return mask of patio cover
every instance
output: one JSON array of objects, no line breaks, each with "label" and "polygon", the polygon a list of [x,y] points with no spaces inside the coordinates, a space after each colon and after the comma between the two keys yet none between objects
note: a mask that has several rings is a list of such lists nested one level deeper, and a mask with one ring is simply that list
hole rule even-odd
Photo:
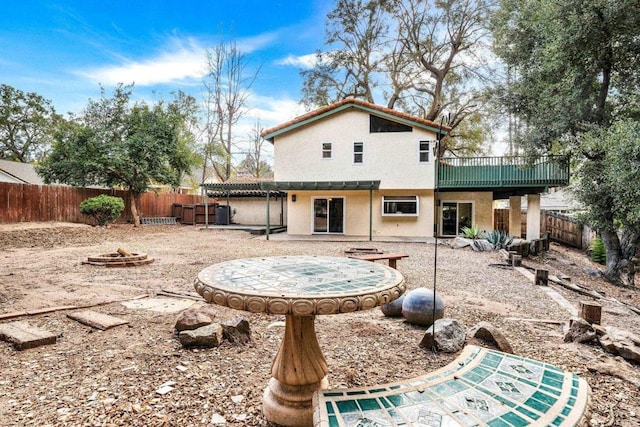
[{"label": "patio cover", "polygon": [[320,190],[360,190],[364,191],[368,190],[370,194],[369,207],[369,240],[372,241],[372,204],[373,190],[379,190],[380,180],[368,180],[366,181],[264,181],[248,183],[210,183],[200,184],[206,193],[212,192],[230,195],[235,193],[258,192],[266,197],[266,238],[269,239],[270,227],[269,198],[274,195],[280,196],[291,190],[307,190],[311,191]]}]

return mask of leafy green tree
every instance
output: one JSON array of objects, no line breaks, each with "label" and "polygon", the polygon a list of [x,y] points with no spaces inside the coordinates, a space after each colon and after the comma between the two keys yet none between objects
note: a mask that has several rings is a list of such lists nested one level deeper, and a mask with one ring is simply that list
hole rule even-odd
[{"label": "leafy green tree", "polygon": [[640,122],[629,119],[614,123],[608,127],[597,127],[579,134],[575,141],[577,148],[586,156],[578,165],[575,175],[576,181],[573,187],[578,200],[582,201],[586,206],[585,219],[601,236],[606,250],[606,264],[605,277],[612,282],[634,287],[635,266],[633,260],[637,253],[640,242],[640,186],[631,184],[640,182]]},{"label": "leafy green tree", "polygon": [[634,266],[631,260],[638,248],[638,234],[640,227],[635,209],[640,205],[640,194],[630,184],[640,177],[633,174],[637,168],[638,134],[636,121],[640,118],[638,103],[640,76],[637,65],[640,61],[640,16],[637,12],[639,5],[638,0],[501,0],[493,25],[495,51],[506,63],[511,78],[495,91],[496,97],[519,121],[519,144],[530,155],[562,152],[571,154],[574,162],[578,165],[576,191],[577,199],[588,208],[588,221],[602,236],[607,252],[606,277],[613,282],[633,285]]},{"label": "leafy green tree", "polygon": [[640,83],[637,65],[640,55],[640,44],[637,39],[640,28],[640,16],[637,12],[638,0],[615,1],[611,0],[566,0],[562,1],[544,0],[502,0],[493,21],[494,51],[509,67],[511,79],[496,89],[496,96],[507,108],[508,112],[517,116],[521,122],[519,144],[530,154],[544,154],[565,146],[560,139],[567,135],[574,135],[583,128],[584,122],[608,126],[614,117],[638,116],[638,88]]},{"label": "leafy green tree", "polygon": [[55,136],[55,141],[51,155],[43,161],[38,170],[48,184],[55,181],[77,186],[99,185],[109,187],[122,187],[129,191],[132,214],[135,226],[140,225],[140,216],[137,209],[136,198],[147,190],[152,182],[174,186],[178,186],[183,173],[189,170],[195,158],[189,147],[192,138],[184,124],[190,119],[191,111],[178,101],[169,103],[161,102],[151,106],[141,102],[131,105],[130,101],[132,86],[118,85],[112,97],[106,97],[103,90],[101,99],[91,100],[79,118],[60,127]]},{"label": "leafy green tree", "polygon": [[[450,114],[449,126],[455,129],[471,116],[477,118],[484,114],[483,106],[485,98],[481,87],[490,75],[489,62],[482,53],[488,41],[487,26],[494,0],[453,0],[429,2],[422,0],[338,0],[334,9],[327,15],[325,40],[329,49],[317,53],[317,64],[313,69],[303,71],[303,102],[310,107],[322,106],[349,97],[356,97],[372,103],[384,103],[389,108],[401,110],[437,122],[445,110]],[[464,132],[452,132],[444,138],[440,147],[440,153],[467,154],[478,152],[483,133],[472,129],[478,126],[477,120],[467,124]]]},{"label": "leafy green tree", "polygon": [[8,85],[0,84],[0,158],[26,163],[32,161],[41,159],[50,146],[51,140],[51,135],[56,124],[61,118],[55,111],[50,101],[35,93],[31,92],[25,93]]}]

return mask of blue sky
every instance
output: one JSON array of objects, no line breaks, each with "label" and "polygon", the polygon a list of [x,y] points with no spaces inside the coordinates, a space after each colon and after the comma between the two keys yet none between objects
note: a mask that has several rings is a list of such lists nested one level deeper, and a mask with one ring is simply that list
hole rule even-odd
[{"label": "blue sky", "polygon": [[286,121],[305,111],[299,105],[301,82],[299,72],[313,57],[315,50],[323,48],[324,19],[334,3],[324,0],[289,0],[275,1],[233,0],[154,0],[74,0],[17,0],[3,5],[0,17],[0,82],[27,92],[35,92],[51,100],[59,113],[80,112],[90,98],[99,98],[101,84],[109,91],[118,82],[135,83],[134,97],[152,101],[162,98],[169,99],[171,91],[180,89],[199,98],[205,62],[205,50],[224,40],[234,40],[246,54],[250,68],[262,67],[252,90],[250,115],[258,118],[267,127]]}]

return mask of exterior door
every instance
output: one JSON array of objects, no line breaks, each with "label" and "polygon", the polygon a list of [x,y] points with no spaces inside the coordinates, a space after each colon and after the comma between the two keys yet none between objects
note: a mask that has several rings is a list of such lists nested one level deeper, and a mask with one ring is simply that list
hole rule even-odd
[{"label": "exterior door", "polygon": [[461,234],[463,227],[472,227],[472,222],[473,204],[470,202],[442,202],[441,219],[441,235],[446,236],[455,236]]},{"label": "exterior door", "polygon": [[344,198],[340,197],[334,197],[332,198],[318,198],[314,199],[313,208],[313,233],[344,233]]}]

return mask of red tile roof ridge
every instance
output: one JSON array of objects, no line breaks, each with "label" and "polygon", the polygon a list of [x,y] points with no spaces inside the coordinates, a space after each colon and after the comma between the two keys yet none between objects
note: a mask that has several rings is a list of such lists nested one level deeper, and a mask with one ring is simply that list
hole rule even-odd
[{"label": "red tile roof ridge", "polygon": [[[349,97],[301,115],[293,119],[265,130],[261,134],[262,137],[294,125],[298,123],[306,121],[320,115],[348,104],[353,104],[362,107],[367,108],[391,115],[421,124],[438,128],[439,124],[430,120],[425,119],[410,115],[410,114],[395,110],[365,101],[360,99]],[[441,125],[442,129],[448,131],[452,129],[445,125]]]}]

